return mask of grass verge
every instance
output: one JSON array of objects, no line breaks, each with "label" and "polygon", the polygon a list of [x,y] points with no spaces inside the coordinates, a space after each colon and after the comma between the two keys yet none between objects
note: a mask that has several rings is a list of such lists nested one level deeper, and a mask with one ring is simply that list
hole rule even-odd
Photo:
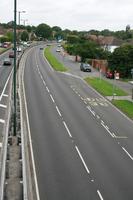
[{"label": "grass verge", "polygon": [[51,53],[50,48],[52,47],[48,47],[44,50],[44,54],[51,66],[57,71],[67,71],[67,69],[62,63],[57,60],[55,56]]},{"label": "grass verge", "polygon": [[101,94],[104,96],[112,96],[114,92],[115,94],[115,96],[126,96],[127,94],[126,92],[115,86],[114,88],[113,84],[110,83],[105,80],[99,78],[93,77],[89,78],[91,77],[87,77],[86,79],[85,77],[85,81],[89,84]]},{"label": "grass verge", "polygon": [[129,117],[129,118],[133,119],[133,102],[126,100],[112,100],[112,103],[119,109]]}]

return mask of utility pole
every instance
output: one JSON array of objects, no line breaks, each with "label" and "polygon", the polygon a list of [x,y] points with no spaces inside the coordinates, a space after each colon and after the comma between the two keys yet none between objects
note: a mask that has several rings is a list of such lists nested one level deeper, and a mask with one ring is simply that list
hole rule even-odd
[{"label": "utility pole", "polygon": [[14,0],[14,66],[13,81],[13,98],[14,102],[13,100],[14,104],[13,112],[14,126],[14,130],[13,135],[16,136],[16,20],[17,6],[17,0]]}]

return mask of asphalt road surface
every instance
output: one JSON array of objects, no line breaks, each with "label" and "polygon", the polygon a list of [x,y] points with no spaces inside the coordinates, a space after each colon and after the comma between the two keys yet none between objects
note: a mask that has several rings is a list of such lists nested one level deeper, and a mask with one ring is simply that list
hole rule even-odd
[{"label": "asphalt road surface", "polygon": [[43,51],[41,51],[39,47],[34,47],[29,51],[25,66],[24,81],[26,96],[29,119],[36,170],[40,197],[41,200],[100,200],[133,200],[133,171],[133,122],[121,113],[106,100],[92,89],[93,88],[87,86],[82,80],[64,73],[56,72],[52,69],[43,57]]},{"label": "asphalt road surface", "polygon": [[[9,100],[8,96],[9,98],[9,81],[12,71],[12,65],[10,66],[4,66],[3,63],[4,58],[9,56],[9,51],[5,52],[4,54],[0,55],[0,148],[1,148],[3,137],[2,137],[4,133],[3,134],[3,129],[4,125],[6,122],[6,115],[7,105]],[[13,58],[12,61],[13,63]]]}]

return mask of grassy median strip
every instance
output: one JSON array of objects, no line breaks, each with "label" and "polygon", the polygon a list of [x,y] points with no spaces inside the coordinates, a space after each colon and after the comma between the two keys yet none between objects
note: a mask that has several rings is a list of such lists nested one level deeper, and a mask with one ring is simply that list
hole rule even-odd
[{"label": "grassy median strip", "polygon": [[112,86],[114,85],[105,80],[99,78],[93,77],[89,78],[91,77],[87,77],[86,79],[85,77],[85,81],[89,84],[100,93],[104,96],[112,96],[114,92],[115,94],[115,96],[126,96],[127,94],[126,92],[115,86],[116,87]]},{"label": "grassy median strip", "polygon": [[62,63],[58,61],[56,57],[51,53],[50,48],[52,47],[48,47],[44,50],[44,54],[51,66],[57,71],[67,71],[67,69]]},{"label": "grassy median strip", "polygon": [[132,119],[133,119],[133,102],[126,100],[113,100],[112,103],[123,112],[129,117]]}]

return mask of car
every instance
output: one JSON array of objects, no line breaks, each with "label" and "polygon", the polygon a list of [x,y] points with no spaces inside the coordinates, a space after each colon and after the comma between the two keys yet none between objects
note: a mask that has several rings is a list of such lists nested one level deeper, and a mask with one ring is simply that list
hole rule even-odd
[{"label": "car", "polygon": [[87,63],[81,63],[80,68],[81,71],[87,72],[91,72],[91,65]]},{"label": "car", "polygon": [[11,65],[12,63],[10,59],[11,58],[5,58],[3,62],[3,65]]},{"label": "car", "polygon": [[43,50],[43,47],[40,47],[40,50]]},{"label": "car", "polygon": [[17,47],[16,51],[17,49],[17,52],[21,52],[22,51],[21,47]]},{"label": "car", "polygon": [[106,74],[106,78],[113,79],[114,77],[114,76],[113,72],[107,71]]},{"label": "car", "polygon": [[14,58],[14,52],[9,52],[9,58]]},{"label": "car", "polygon": [[61,50],[60,49],[56,49],[56,52],[60,52]]}]

